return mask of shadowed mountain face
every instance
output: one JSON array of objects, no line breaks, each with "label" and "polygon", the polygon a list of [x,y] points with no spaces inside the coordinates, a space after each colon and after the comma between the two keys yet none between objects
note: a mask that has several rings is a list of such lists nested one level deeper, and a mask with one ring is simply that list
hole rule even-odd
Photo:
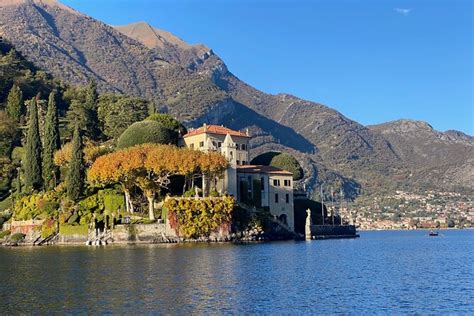
[{"label": "shadowed mountain face", "polygon": [[[72,84],[84,84],[90,79],[96,80],[101,90],[125,93],[146,98],[155,102],[157,109],[168,111],[192,127],[204,122],[222,124],[237,129],[249,128],[254,136],[253,145],[255,152],[263,150],[287,150],[295,154],[307,172],[305,182],[310,188],[323,181],[330,184],[353,188],[346,194],[354,196],[360,186],[372,192],[404,186],[413,189],[420,187],[471,189],[473,150],[473,138],[458,132],[440,133],[432,130],[422,133],[417,130],[414,138],[410,129],[397,122],[368,127],[363,126],[328,107],[285,94],[272,95],[264,93],[246,84],[230,73],[222,60],[204,45],[191,45],[169,33],[152,27],[144,22],[112,27],[77,12],[52,0],[2,0],[0,4],[0,35],[8,39],[30,60],[56,77]],[[471,178],[459,175],[470,174]]]}]

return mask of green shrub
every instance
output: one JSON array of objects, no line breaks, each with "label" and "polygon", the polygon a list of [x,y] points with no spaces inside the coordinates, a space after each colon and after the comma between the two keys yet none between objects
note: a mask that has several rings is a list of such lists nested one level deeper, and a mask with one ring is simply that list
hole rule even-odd
[{"label": "green shrub", "polygon": [[22,233],[16,233],[10,236],[10,240],[14,242],[18,242],[23,241],[26,235]]},{"label": "green shrub", "polygon": [[42,238],[46,238],[58,232],[56,230],[57,224],[57,222],[53,220],[46,220],[43,224],[41,228],[41,236]]},{"label": "green shrub", "polygon": [[188,190],[183,194],[183,197],[195,197],[196,193],[195,189],[193,188],[192,188]]},{"label": "green shrub", "polygon": [[59,228],[59,233],[64,236],[79,235],[87,236],[88,234],[88,225],[60,225]]},{"label": "green shrub", "polygon": [[123,193],[117,191],[112,189],[107,189],[109,190],[104,190],[100,191],[101,195],[102,199],[103,197],[104,210],[106,213],[111,214],[120,210],[125,210],[125,199]]},{"label": "green shrub", "polygon": [[6,238],[5,237],[10,235],[11,233],[11,231],[10,230],[6,230],[4,231],[0,231],[0,239]]},{"label": "green shrub", "polygon": [[290,171],[293,175],[293,179],[295,180],[299,180],[303,178],[303,170],[300,165],[298,161],[291,155],[286,153],[282,153],[282,154],[276,156],[271,159],[270,165],[284,170]]},{"label": "green shrub", "polygon": [[215,190],[211,190],[209,193],[209,196],[212,197],[219,197],[219,193]]},{"label": "green shrub", "polygon": [[150,143],[161,144],[165,144],[176,143],[176,139],[173,136],[170,130],[164,127],[159,123],[155,121],[141,121],[133,124],[125,130],[119,138],[117,146],[120,149],[126,148],[141,144]]},{"label": "green shrub", "polygon": [[71,225],[77,222],[77,221],[79,217],[77,213],[75,213],[68,219],[67,223]]}]

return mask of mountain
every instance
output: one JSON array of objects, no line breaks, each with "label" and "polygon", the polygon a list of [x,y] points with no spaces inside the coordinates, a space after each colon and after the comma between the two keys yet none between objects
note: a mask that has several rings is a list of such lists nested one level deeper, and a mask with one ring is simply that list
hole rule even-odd
[{"label": "mountain", "polygon": [[425,186],[434,184],[438,187],[447,187],[470,188],[474,182],[474,138],[459,131],[454,131],[440,132],[435,130],[428,124],[424,122],[411,120],[399,120],[378,125],[369,126],[369,129],[379,134],[390,142],[394,151],[412,171],[411,176],[414,182]]},{"label": "mountain", "polygon": [[[255,137],[252,142],[254,156],[267,151],[288,151],[297,156],[305,171],[305,184],[310,188],[323,181],[328,185],[343,186],[347,196],[355,197],[361,189],[373,193],[405,186],[411,188],[472,189],[466,178],[459,179],[459,174],[472,174],[472,136],[460,136],[453,132],[442,133],[444,138],[425,136],[414,139],[387,132],[395,127],[374,126],[366,127],[321,104],[303,100],[287,94],[266,94],[250,86],[232,74],[221,59],[212,50],[202,44],[190,45],[172,34],[155,28],[143,22],[113,27],[84,15],[53,0],[1,0],[0,5],[0,35],[10,40],[24,56],[56,77],[73,84],[84,84],[90,79],[96,80],[101,91],[124,93],[144,97],[154,102],[157,109],[171,113],[192,127],[205,122],[223,124],[235,129],[248,128]],[[424,162],[423,154],[416,156],[417,162],[413,163],[410,151],[422,151],[429,155],[430,149],[440,153],[429,157],[429,169]],[[452,147],[469,159],[458,159],[452,163],[443,158]],[[453,147],[451,139],[464,137],[466,141]]]}]

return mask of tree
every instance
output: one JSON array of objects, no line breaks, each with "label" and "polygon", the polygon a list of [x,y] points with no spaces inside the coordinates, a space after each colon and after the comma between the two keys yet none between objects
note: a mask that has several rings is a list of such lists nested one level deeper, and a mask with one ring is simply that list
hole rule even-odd
[{"label": "tree", "polygon": [[12,144],[14,141],[17,134],[17,124],[14,119],[12,119],[5,111],[0,111],[0,157],[9,157],[11,152]]},{"label": "tree", "polygon": [[125,130],[121,136],[119,137],[117,147],[121,149],[132,147],[136,145],[148,143],[159,144],[167,144],[174,143],[173,137],[170,131],[157,122],[153,121],[141,121],[133,124]]},{"label": "tree", "polygon": [[168,114],[159,113],[156,113],[152,114],[145,119],[148,121],[153,121],[157,122],[167,129],[170,130],[173,137],[173,143],[176,145],[179,139],[179,135],[183,135],[187,133],[187,131],[185,127],[178,120],[172,116]]},{"label": "tree", "polygon": [[23,98],[21,89],[16,85],[14,84],[11,89],[9,93],[7,98],[6,111],[9,117],[15,120],[15,121],[19,121],[21,116],[23,113]]},{"label": "tree", "polygon": [[286,153],[282,153],[272,158],[270,165],[284,170],[290,171],[293,175],[293,179],[296,180],[300,180],[303,176],[303,171],[300,165],[296,159],[291,155]]},{"label": "tree", "polygon": [[145,119],[148,114],[149,102],[143,99],[132,97],[110,94],[100,95],[98,102],[98,117],[103,133],[107,136],[116,139],[132,124]]},{"label": "tree", "polygon": [[227,167],[228,163],[224,156],[214,152],[207,153],[186,148],[177,148],[176,146],[155,144],[144,144],[117,151],[100,157],[94,162],[89,171],[88,178],[93,184],[99,184],[104,185],[116,183],[121,183],[125,194],[126,200],[130,202],[130,190],[135,185],[139,187],[143,191],[149,202],[149,217],[154,220],[154,197],[162,189],[168,187],[171,177],[177,175],[185,175],[202,173],[209,174],[216,174],[224,171]]},{"label": "tree", "polygon": [[25,181],[26,191],[40,189],[42,188],[43,181],[42,176],[42,162],[41,151],[42,153],[39,131],[39,127],[36,98],[34,98],[29,101],[29,115],[25,157],[24,159]]},{"label": "tree", "polygon": [[66,181],[67,191],[67,196],[73,201],[77,201],[81,194],[84,186],[85,172],[84,167],[82,142],[81,131],[78,124],[74,132],[72,143],[72,154],[71,161],[69,166],[69,170]]},{"label": "tree", "polygon": [[97,110],[97,99],[98,101],[97,85],[95,81],[91,80],[85,88],[85,107],[90,110]]},{"label": "tree", "polygon": [[51,92],[49,96],[48,106],[45,123],[43,157],[43,172],[44,186],[46,190],[52,190],[56,185],[59,174],[59,170],[55,165],[53,160],[55,152],[59,149],[60,145],[59,127],[55,93]]},{"label": "tree", "polygon": [[71,104],[66,114],[66,118],[68,122],[68,127],[69,131],[73,132],[76,126],[79,125],[80,130],[84,132],[85,136],[95,139],[99,135],[98,126],[97,122],[94,116],[94,111],[87,108],[85,104],[78,100],[75,99],[71,101]]}]

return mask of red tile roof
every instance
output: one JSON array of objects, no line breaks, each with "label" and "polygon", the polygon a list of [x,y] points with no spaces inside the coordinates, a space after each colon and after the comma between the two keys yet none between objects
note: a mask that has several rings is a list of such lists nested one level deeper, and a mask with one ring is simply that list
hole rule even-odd
[{"label": "red tile roof", "polygon": [[237,166],[237,172],[246,173],[263,173],[274,174],[287,175],[292,176],[292,173],[288,171],[277,168],[278,167],[259,165],[244,165],[242,166]]},{"label": "red tile roof", "polygon": [[240,131],[236,131],[225,127],[224,126],[214,125],[206,125],[193,130],[191,130],[186,134],[183,136],[184,138],[188,137],[205,133],[215,134],[226,135],[228,134],[232,136],[247,137],[251,138],[245,133]]}]

